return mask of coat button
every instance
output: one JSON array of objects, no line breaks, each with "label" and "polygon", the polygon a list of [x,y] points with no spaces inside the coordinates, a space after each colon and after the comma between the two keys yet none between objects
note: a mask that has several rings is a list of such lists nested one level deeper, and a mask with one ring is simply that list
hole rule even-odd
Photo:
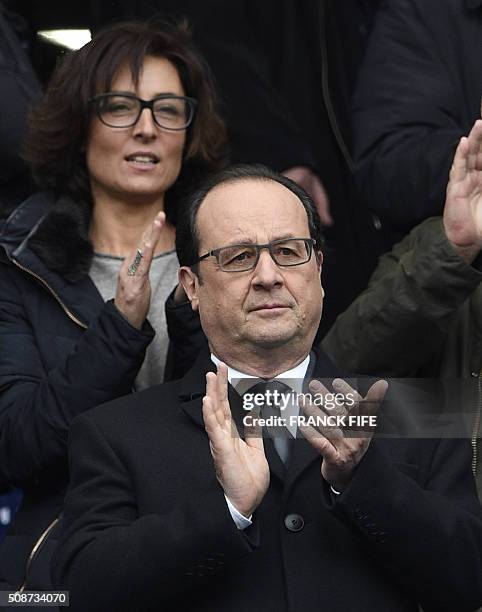
[{"label": "coat button", "polygon": [[284,522],[285,526],[288,530],[292,532],[296,532],[301,531],[304,527],[304,520],[302,516],[297,514],[290,514],[285,517]]}]

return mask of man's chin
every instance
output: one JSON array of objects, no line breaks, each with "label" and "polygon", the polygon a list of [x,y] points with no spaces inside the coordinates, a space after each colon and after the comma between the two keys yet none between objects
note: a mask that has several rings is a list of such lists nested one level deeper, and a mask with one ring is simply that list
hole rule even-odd
[{"label": "man's chin", "polygon": [[268,325],[260,328],[253,333],[251,339],[253,344],[265,350],[274,349],[284,345],[292,340],[297,330],[281,329],[276,329],[270,330]]}]

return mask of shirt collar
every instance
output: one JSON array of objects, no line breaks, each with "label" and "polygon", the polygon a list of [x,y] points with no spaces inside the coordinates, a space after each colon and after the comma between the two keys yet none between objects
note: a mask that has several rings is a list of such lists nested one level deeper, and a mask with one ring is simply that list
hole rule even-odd
[{"label": "shirt collar", "polygon": [[[310,355],[307,355],[301,363],[294,367],[276,376],[275,379],[283,379],[283,382],[292,388],[297,392],[301,391],[302,386],[308,367],[310,360]],[[228,380],[236,389],[241,395],[262,379],[258,377],[244,373],[229,366],[228,367]],[[211,353],[211,359],[216,366],[221,362],[215,355]]]}]

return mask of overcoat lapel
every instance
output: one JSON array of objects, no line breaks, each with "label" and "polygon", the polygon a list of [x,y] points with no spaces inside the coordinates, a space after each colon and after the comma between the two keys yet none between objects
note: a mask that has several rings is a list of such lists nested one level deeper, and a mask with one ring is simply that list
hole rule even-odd
[{"label": "overcoat lapel", "polygon": [[[204,423],[202,413],[202,398],[204,397],[206,389],[206,373],[210,371],[215,372],[216,368],[207,352],[203,352],[198,357],[192,368],[185,376],[181,382],[179,395],[182,403],[182,407],[186,414],[195,422],[204,429]],[[243,417],[247,414],[242,405],[242,399],[230,384],[228,386],[228,398],[232,416],[241,437],[244,438],[244,432]]]},{"label": "overcoat lapel", "polygon": [[204,423],[202,413],[202,398],[204,397],[206,389],[206,373],[210,371],[216,372],[214,364],[211,360],[208,352],[202,351],[198,356],[193,366],[185,375],[180,382],[180,388],[179,397],[181,402],[181,406],[185,413],[199,426],[204,430]]}]

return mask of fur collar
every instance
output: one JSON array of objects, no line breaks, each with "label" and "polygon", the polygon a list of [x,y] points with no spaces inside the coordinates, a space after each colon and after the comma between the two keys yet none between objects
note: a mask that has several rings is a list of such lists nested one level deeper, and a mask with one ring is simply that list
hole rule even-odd
[{"label": "fur collar", "polygon": [[40,224],[37,230],[28,240],[28,248],[38,256],[49,270],[58,274],[65,280],[69,282],[76,282],[88,275],[93,255],[93,247],[88,237],[88,230],[91,214],[86,205],[75,202],[70,198],[64,196],[52,202],[49,211]]}]

